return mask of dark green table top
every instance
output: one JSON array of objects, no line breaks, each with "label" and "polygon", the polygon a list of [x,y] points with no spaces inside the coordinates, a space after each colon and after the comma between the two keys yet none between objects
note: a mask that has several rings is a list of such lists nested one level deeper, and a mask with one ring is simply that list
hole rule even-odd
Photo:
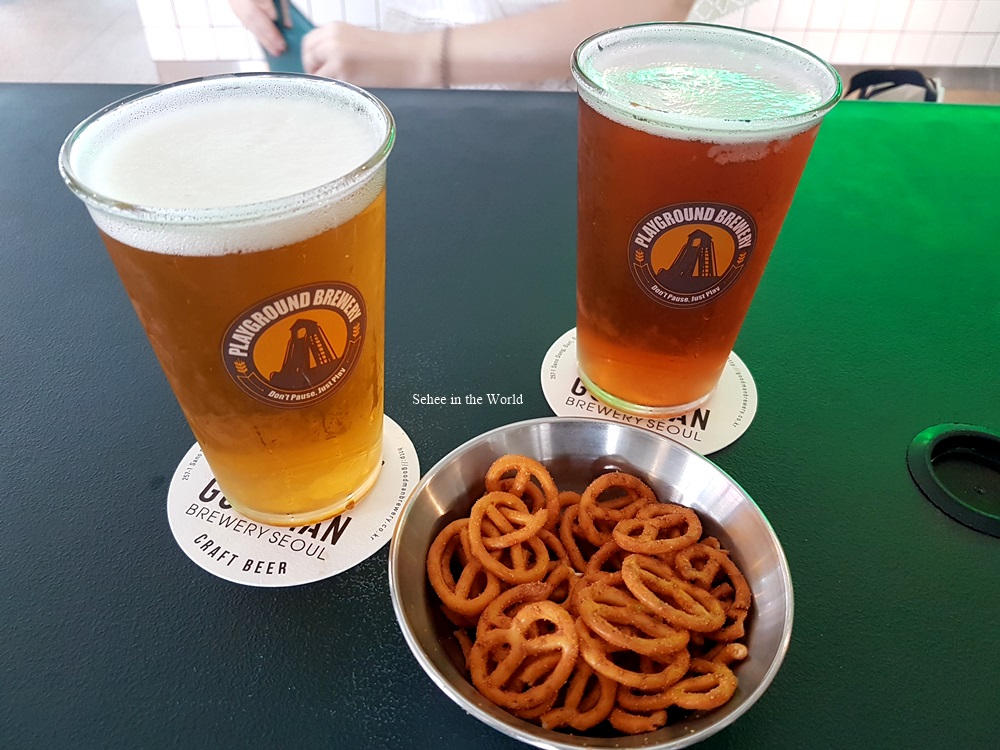
[{"label": "dark green table top", "polygon": [[[512,747],[514,743],[467,716],[434,687],[408,652],[391,612],[384,550],[336,579],[291,589],[252,589],[217,580],[190,562],[174,543],[165,515],[166,484],[193,440],[82,205],[62,186],[54,164],[61,140],[80,119],[135,87],[88,85],[0,85],[0,729],[2,747]],[[750,712],[704,747],[987,747],[1000,726],[995,703],[1000,692],[1000,541],[958,525],[923,499],[906,472],[905,449],[920,429],[946,421],[1000,427],[997,344],[1000,327],[1000,254],[997,238],[1000,108],[842,102],[828,118],[736,349],[756,379],[761,406],[746,436],[712,458],[750,491],[784,542],[795,586],[795,624],[790,652],[770,690]],[[550,343],[574,324],[575,99],[569,94],[383,91],[397,119],[400,137],[390,160],[386,410],[410,434],[425,470],[455,446],[492,427],[550,413],[539,386],[541,360]],[[418,407],[411,394],[480,394],[523,393],[522,405]]]}]

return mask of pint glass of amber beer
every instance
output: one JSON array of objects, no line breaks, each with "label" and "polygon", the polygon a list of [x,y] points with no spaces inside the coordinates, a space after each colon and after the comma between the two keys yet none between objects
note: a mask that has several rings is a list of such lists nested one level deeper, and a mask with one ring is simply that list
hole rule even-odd
[{"label": "pint glass of amber beer", "polygon": [[374,484],[381,465],[383,404],[385,235],[385,163],[396,134],[391,112],[371,94],[347,84],[308,76],[249,74],[206,78],[155,88],[111,105],[80,124],[67,139],[60,154],[60,170],[68,185],[87,205],[170,384],[220,486],[234,508],[260,523],[301,526],[351,509]]},{"label": "pint glass of amber beer", "polygon": [[648,24],[607,31],[586,40],[575,50],[572,65],[579,92],[577,346],[580,377],[597,398],[627,413],[666,417],[695,408],[709,397],[717,385],[785,217],[823,116],[840,97],[840,78],[830,66],[801,48],[763,35],[736,29],[693,24]]}]

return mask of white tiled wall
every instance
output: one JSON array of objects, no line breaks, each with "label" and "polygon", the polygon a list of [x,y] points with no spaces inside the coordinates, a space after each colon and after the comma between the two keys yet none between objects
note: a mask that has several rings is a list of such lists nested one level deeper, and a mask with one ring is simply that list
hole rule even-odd
[{"label": "white tiled wall", "polygon": [[[772,34],[806,47],[836,65],[855,66],[931,66],[1000,67],[1000,0],[759,0],[716,21]],[[152,58],[157,61],[263,60],[263,54],[255,41],[241,26],[225,0],[137,0]],[[377,28],[380,15],[380,0],[296,0],[296,5],[318,25],[341,20]]]},{"label": "white tiled wall", "polygon": [[[225,0],[136,0],[153,60],[158,62],[177,61],[260,61],[264,59],[263,52],[253,38],[242,26]],[[380,14],[380,0],[296,0],[295,5],[318,26],[335,21],[344,21],[378,29]]]},{"label": "white tiled wall", "polygon": [[853,66],[929,66],[1000,67],[1000,0],[758,0],[754,4],[719,19],[718,23],[743,27],[775,35],[802,45],[836,65]]}]

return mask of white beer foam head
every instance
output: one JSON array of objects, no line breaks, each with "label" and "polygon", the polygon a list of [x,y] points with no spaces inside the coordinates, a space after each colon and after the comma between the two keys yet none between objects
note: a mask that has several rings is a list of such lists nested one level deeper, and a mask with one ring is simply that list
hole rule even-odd
[{"label": "white beer foam head", "polygon": [[302,240],[348,221],[375,200],[385,185],[384,163],[395,137],[392,117],[380,102],[361,90],[338,82],[301,76],[267,75],[217,76],[155,89],[112,105],[79,126],[65,143],[59,165],[68,184],[86,202],[97,225],[114,238],[145,250],[162,253],[202,255],[263,250]]},{"label": "white beer foam head", "polygon": [[756,33],[727,27],[693,24],[647,24],[618,29],[596,35],[582,43],[573,56],[573,71],[582,99],[597,112],[620,124],[656,135],[718,143],[739,144],[784,138],[814,126],[841,95],[840,78],[828,64],[795,45]]}]

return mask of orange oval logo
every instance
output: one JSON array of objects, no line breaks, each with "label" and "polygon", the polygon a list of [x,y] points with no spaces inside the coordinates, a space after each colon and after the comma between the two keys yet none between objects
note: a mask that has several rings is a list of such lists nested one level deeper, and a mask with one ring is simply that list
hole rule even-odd
[{"label": "orange oval logo", "polygon": [[707,304],[730,288],[742,273],[753,251],[756,240],[756,226],[751,216],[741,209],[729,205],[712,203],[686,203],[663,208],[649,214],[639,222],[632,234],[629,245],[629,264],[634,280],[647,296],[664,306],[684,308]]},{"label": "orange oval logo", "polygon": [[347,380],[359,359],[366,332],[367,317],[363,299],[356,287],[340,282],[322,282],[279,293],[250,307],[233,321],[223,338],[222,353],[226,370],[241,389],[256,400],[270,405],[287,408],[301,407],[329,397]]}]

